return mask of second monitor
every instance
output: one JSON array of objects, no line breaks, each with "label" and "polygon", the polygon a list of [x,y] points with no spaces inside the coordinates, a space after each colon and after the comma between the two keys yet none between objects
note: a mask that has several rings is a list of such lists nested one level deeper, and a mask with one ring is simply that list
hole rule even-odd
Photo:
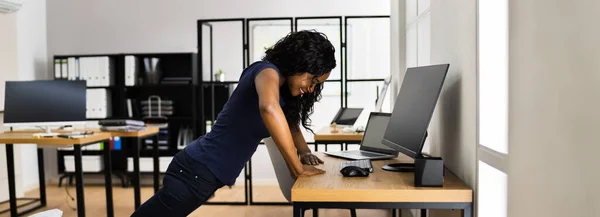
[{"label": "second monitor", "polygon": [[[392,115],[383,136],[382,143],[414,159],[422,158],[421,152],[427,135],[427,130],[441,91],[449,67],[449,63],[448,64],[436,65],[412,68],[407,69],[402,85],[396,99]],[[385,170],[396,171],[414,171],[414,164],[390,164],[383,167]]]}]

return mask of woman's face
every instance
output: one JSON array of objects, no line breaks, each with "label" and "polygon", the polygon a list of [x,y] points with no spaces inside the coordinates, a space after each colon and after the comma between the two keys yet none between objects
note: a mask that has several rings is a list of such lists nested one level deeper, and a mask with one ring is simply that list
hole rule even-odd
[{"label": "woman's face", "polygon": [[295,75],[288,77],[287,83],[290,89],[291,96],[301,96],[306,93],[312,93],[316,85],[325,81],[329,76],[330,72],[324,74],[318,77],[307,72]]}]

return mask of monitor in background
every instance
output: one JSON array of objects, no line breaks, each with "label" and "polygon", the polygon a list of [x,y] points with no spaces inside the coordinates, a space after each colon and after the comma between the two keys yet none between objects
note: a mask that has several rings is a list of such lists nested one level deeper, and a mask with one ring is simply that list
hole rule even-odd
[{"label": "monitor in background", "polygon": [[[382,143],[414,159],[422,157],[421,153],[427,134],[427,130],[446,76],[450,64],[443,64],[441,65],[436,65],[412,68],[407,69],[402,85],[396,99],[391,118],[388,124],[383,138]],[[414,164],[392,164],[384,166],[384,169],[394,171],[410,171],[414,170]]]},{"label": "monitor in background", "polygon": [[334,118],[331,123],[335,123],[338,125],[343,125],[350,126],[354,125],[354,124],[359,117],[361,113],[363,110],[363,108],[340,108],[340,109]]},{"label": "monitor in background", "polygon": [[5,87],[5,100],[4,125],[10,127],[22,126],[33,127],[44,127],[45,133],[37,135],[46,136],[58,135],[50,132],[50,126],[57,126],[83,124],[86,120],[86,81],[52,80],[36,81],[7,81]]}]

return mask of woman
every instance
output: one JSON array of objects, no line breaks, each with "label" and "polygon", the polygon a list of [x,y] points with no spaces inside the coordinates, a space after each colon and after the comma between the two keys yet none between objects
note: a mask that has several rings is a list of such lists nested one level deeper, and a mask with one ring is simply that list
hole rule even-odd
[{"label": "woman", "polygon": [[310,176],[325,173],[314,166],[324,161],[311,154],[301,132],[300,125],[308,130],[314,103],[320,99],[323,83],[329,76],[336,63],[334,55],[335,50],[324,34],[313,31],[302,31],[288,34],[267,51],[262,61],[255,62],[243,71],[237,87],[224,107],[218,115],[217,120],[210,132],[194,141],[174,157],[166,172],[163,182],[163,187],[151,198],[139,207],[132,216],[186,216],[208,200],[216,190],[226,185],[231,186],[255,151],[262,138],[272,137],[282,154],[291,173],[296,178],[300,176]]}]

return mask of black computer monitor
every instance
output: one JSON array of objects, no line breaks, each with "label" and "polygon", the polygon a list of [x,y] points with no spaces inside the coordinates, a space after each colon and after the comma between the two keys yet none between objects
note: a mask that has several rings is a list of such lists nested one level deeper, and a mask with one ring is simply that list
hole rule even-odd
[{"label": "black computer monitor", "polygon": [[[427,134],[427,130],[445,79],[450,64],[442,64],[440,65],[435,65],[411,68],[407,69],[402,85],[396,99],[391,119],[388,124],[382,140],[382,143],[412,158],[417,158],[422,157],[421,153]],[[398,171],[413,170],[413,164],[390,164],[383,168],[387,170]]]},{"label": "black computer monitor", "polygon": [[56,126],[82,124],[86,122],[86,81],[60,80],[38,80],[34,81],[7,81],[5,87],[5,100],[4,125],[10,127],[22,126],[33,127],[45,127],[46,135],[55,135],[50,132],[50,126]]}]

